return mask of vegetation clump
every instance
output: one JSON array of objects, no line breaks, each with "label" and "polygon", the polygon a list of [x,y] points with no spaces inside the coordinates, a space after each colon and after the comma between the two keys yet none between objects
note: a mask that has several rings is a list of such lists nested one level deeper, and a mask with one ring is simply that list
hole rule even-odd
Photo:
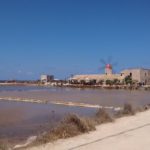
[{"label": "vegetation clump", "polygon": [[133,108],[131,104],[126,103],[125,105],[124,103],[124,106],[122,110],[121,110],[116,113],[116,117],[120,117],[124,116],[133,115],[135,114],[135,110]]},{"label": "vegetation clump", "polygon": [[96,125],[108,122],[112,122],[113,120],[104,109],[99,109],[95,116],[96,117],[90,118],[79,117],[78,115],[74,114],[70,114],[61,121],[59,125],[55,128],[40,137],[38,137],[37,142],[44,143],[45,143],[59,139],[63,139],[76,136],[77,135],[84,133],[88,133],[88,132],[96,129],[95,126]]},{"label": "vegetation clump", "polygon": [[7,145],[3,143],[0,143],[0,150],[8,150],[9,149]]},{"label": "vegetation clump", "polygon": [[[112,122],[114,121],[112,117],[103,109],[99,109],[95,115],[94,117],[89,118],[81,117],[75,114],[70,114],[63,119],[59,124],[58,126],[54,128],[50,131],[38,137],[35,144],[45,143],[53,141],[60,139],[64,139],[76,136],[83,133],[88,133],[88,132],[96,129],[95,126],[101,124],[105,123]],[[117,112],[116,116],[119,117],[125,116],[128,115],[134,115],[135,113],[135,112],[131,104],[124,104],[124,105],[123,109]]]},{"label": "vegetation clump", "polygon": [[94,124],[90,119],[86,118],[79,117],[79,116],[75,114],[71,114],[69,115],[65,118],[64,119],[59,125],[48,133],[45,134],[45,135],[38,139],[38,141],[41,141],[43,143],[50,142],[48,141],[53,141],[59,139],[63,139],[71,137],[78,135],[82,133],[85,133],[90,131],[95,130],[95,128]]},{"label": "vegetation clump", "polygon": [[132,85],[133,81],[132,82],[132,78],[129,74],[129,76],[126,76],[124,80],[125,84],[127,85],[129,85],[127,84]]},{"label": "vegetation clump", "polygon": [[99,109],[97,113],[96,114],[95,120],[97,123],[98,124],[107,123],[108,122],[112,122],[113,120],[107,112],[103,109]]}]

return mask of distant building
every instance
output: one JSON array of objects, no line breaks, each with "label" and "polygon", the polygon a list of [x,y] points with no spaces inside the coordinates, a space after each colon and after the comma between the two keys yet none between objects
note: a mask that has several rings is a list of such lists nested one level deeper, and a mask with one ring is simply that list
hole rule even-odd
[{"label": "distant building", "polygon": [[96,83],[100,83],[98,82],[104,81],[105,82],[107,80],[113,80],[118,79],[116,80],[123,81],[124,80],[124,76],[123,76],[120,74],[110,74],[112,75],[108,74],[94,74],[90,75],[77,75],[73,76],[70,80],[73,82],[77,81],[77,82],[81,83],[79,82],[85,81],[87,83],[91,81],[94,81]]},{"label": "distant building", "polygon": [[87,75],[76,75],[72,77],[69,79],[72,83],[77,83],[75,82],[82,83],[80,82],[85,81],[87,83],[92,81],[96,83],[98,83],[102,81],[106,82],[108,80],[119,80],[121,82],[123,81],[125,77],[124,78],[123,74],[113,74],[112,67],[112,65],[111,64],[107,64],[105,67],[105,74],[95,74],[89,75],[91,74]]},{"label": "distant building", "polygon": [[75,75],[69,79],[72,83],[82,83],[84,81],[86,83],[93,81],[96,83],[99,83],[100,81],[104,81],[104,84],[107,80],[111,80],[112,81],[117,79],[118,80],[121,82],[125,80],[124,79],[128,76],[130,76],[134,82],[135,81],[137,83],[144,85],[150,85],[150,69],[139,68],[131,69],[127,69],[120,72],[122,73],[117,74],[113,74],[112,67],[112,65],[111,64],[107,64],[105,67],[105,74],[95,74],[79,75]]},{"label": "distant building", "polygon": [[125,76],[131,76],[132,78],[132,80],[137,81],[139,83],[146,85],[150,85],[150,69],[138,68],[135,68],[131,69],[127,69],[122,71],[121,73]]},{"label": "distant building", "polygon": [[54,76],[52,75],[41,75],[41,82],[45,83],[50,82],[53,80],[54,80]]}]

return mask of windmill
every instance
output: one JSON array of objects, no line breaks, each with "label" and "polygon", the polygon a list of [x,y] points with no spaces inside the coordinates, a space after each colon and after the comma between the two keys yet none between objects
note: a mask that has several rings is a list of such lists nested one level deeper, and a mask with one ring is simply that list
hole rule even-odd
[{"label": "windmill", "polygon": [[105,74],[109,75],[112,74],[113,74],[114,67],[117,65],[117,62],[113,62],[112,57],[108,57],[105,61],[105,59],[100,59],[101,67],[99,67],[100,72],[101,70],[105,70]]}]

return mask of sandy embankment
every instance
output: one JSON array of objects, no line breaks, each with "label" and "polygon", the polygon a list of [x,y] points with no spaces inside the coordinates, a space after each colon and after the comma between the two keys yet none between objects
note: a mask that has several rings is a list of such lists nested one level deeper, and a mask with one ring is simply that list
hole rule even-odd
[{"label": "sandy embankment", "polygon": [[125,117],[117,120],[113,123],[104,124],[100,126],[97,126],[97,130],[93,132],[68,139],[63,140],[59,140],[53,143],[50,143],[43,145],[37,147],[27,148],[27,150],[92,150],[97,150],[99,149],[106,150],[149,150],[150,148],[150,110],[145,112],[139,113],[135,116]]}]

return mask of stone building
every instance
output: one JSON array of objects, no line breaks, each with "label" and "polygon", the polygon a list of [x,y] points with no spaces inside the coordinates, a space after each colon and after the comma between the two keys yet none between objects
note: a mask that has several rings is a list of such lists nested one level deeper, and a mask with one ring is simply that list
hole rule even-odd
[{"label": "stone building", "polygon": [[124,70],[121,72],[123,76],[131,76],[132,80],[137,81],[137,83],[140,83],[146,85],[150,85],[150,69],[138,68],[134,68],[132,69],[128,69]]},{"label": "stone building", "polygon": [[83,81],[87,83],[93,81],[96,83],[99,83],[100,81],[104,81],[105,84],[105,81],[109,80],[113,81],[114,80],[119,80],[121,82],[123,81],[125,77],[124,76],[123,74],[113,74],[112,67],[112,65],[111,64],[107,64],[105,67],[105,74],[100,74],[84,75],[76,75],[69,79],[73,83],[77,82],[80,83]]},{"label": "stone building", "polygon": [[110,64],[107,64],[105,67],[105,74],[99,74],[83,75],[76,75],[69,79],[70,81],[75,82],[82,83],[80,82],[85,81],[87,83],[91,81],[95,81],[95,83],[98,83],[103,80],[105,82],[106,80],[110,80],[112,81],[117,79],[118,80],[121,82],[123,82],[126,77],[129,76],[133,79],[132,80],[143,85],[150,85],[150,69],[139,68],[131,69],[127,69],[120,72],[122,73],[118,74],[113,74],[112,67]]},{"label": "stone building", "polygon": [[117,79],[118,80],[121,82],[124,80],[124,76],[120,74],[94,74],[90,75],[76,75],[69,79],[69,80],[74,81],[80,82],[79,83],[83,81],[87,82],[87,83],[91,81],[95,81],[95,83],[100,83],[98,82],[104,81],[104,82],[108,80],[111,80],[112,81]]}]

